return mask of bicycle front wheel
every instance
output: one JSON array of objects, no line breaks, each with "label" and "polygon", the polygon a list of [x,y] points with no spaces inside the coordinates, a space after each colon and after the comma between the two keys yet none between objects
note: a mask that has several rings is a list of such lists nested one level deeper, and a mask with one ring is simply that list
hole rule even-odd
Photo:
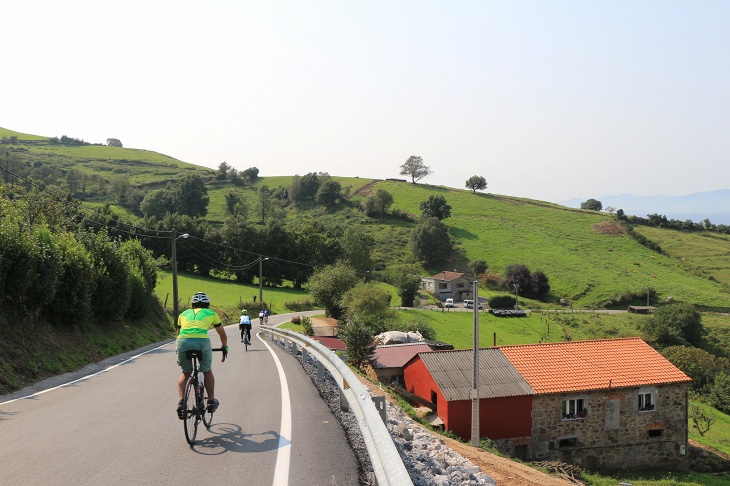
[{"label": "bicycle front wheel", "polygon": [[207,401],[205,393],[201,393],[202,399],[201,401],[203,409],[203,416],[202,420],[207,429],[209,429],[212,423],[213,412],[208,412]]},{"label": "bicycle front wheel", "polygon": [[196,384],[192,376],[187,381],[184,393],[184,402],[185,412],[184,427],[186,440],[192,446],[195,442],[199,420],[198,415],[198,404],[196,398]]}]

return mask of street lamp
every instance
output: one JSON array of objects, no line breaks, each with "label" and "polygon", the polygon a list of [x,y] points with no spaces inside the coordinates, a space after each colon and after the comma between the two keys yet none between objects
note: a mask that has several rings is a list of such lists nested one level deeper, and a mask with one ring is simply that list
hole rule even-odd
[{"label": "street lamp", "polygon": [[259,301],[263,306],[262,293],[262,262],[269,259],[268,257],[264,258],[261,254],[259,257]]},{"label": "street lamp", "polygon": [[179,236],[175,237],[175,232],[173,229],[172,234],[172,259],[171,263],[172,267],[173,291],[173,321],[176,325],[177,321],[177,317],[179,314],[178,295],[177,272],[177,264],[176,243],[177,239],[182,238],[188,238],[190,234],[184,233]]}]

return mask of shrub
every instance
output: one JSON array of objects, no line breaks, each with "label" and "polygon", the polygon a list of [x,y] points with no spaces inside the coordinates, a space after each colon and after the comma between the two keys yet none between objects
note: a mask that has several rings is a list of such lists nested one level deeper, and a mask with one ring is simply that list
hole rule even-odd
[{"label": "shrub", "polygon": [[724,372],[721,372],[715,377],[714,384],[710,390],[709,399],[712,406],[724,413],[730,413],[730,375]]},{"label": "shrub", "polygon": [[314,302],[313,302],[307,298],[299,301],[289,301],[284,303],[285,308],[291,311],[296,312],[310,310],[314,310],[315,306]]},{"label": "shrub", "polygon": [[305,332],[308,336],[310,336],[314,335],[314,333],[311,319],[306,316],[301,317],[299,324],[303,327],[303,328]]},{"label": "shrub", "polygon": [[395,321],[390,325],[388,330],[406,332],[419,332],[426,340],[433,340],[437,337],[435,331],[431,325],[421,316],[415,316],[412,320],[405,322],[399,321]]},{"label": "shrub", "polygon": [[369,326],[356,317],[350,320],[344,327],[340,328],[338,335],[346,343],[348,361],[355,367],[362,370],[364,366],[372,361],[375,349],[373,345],[373,336]]},{"label": "shrub", "polygon": [[690,304],[673,304],[658,309],[649,320],[641,324],[641,329],[645,334],[648,340],[662,346],[681,344],[699,345],[704,334],[701,314]]},{"label": "shrub", "polygon": [[513,309],[516,303],[515,297],[511,295],[498,295],[489,299],[489,307],[493,309]]}]

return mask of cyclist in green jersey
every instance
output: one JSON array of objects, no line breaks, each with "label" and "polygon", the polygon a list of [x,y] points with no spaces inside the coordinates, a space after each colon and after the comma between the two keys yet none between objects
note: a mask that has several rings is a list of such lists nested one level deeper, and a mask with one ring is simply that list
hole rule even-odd
[{"label": "cyclist in green jersey", "polygon": [[184,420],[185,414],[183,400],[184,388],[192,370],[192,361],[185,358],[185,351],[190,350],[199,350],[202,354],[200,361],[200,369],[204,374],[204,384],[208,398],[208,411],[213,412],[217,409],[219,402],[214,396],[215,381],[212,369],[212,347],[207,331],[212,328],[216,330],[221,340],[221,344],[224,349],[222,362],[226,358],[228,350],[226,334],[219,317],[213,310],[209,309],[210,299],[204,292],[198,292],[191,298],[191,307],[180,314],[178,321],[179,332],[176,343],[177,361],[182,370],[178,380],[179,401],[177,411],[179,418]]}]

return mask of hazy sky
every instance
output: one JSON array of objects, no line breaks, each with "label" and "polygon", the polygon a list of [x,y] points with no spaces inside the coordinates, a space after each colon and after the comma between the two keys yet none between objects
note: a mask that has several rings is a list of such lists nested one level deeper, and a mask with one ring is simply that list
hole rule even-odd
[{"label": "hazy sky", "polygon": [[214,168],[224,161],[239,169],[257,166],[262,176],[328,172],[332,175],[398,179],[400,166],[411,155],[420,155],[434,173],[421,182],[461,188],[472,174],[486,177],[489,192],[552,201],[629,193],[639,195],[679,195],[730,188],[730,1],[516,1],[211,0],[207,1],[129,0],[122,2],[91,0],[22,0],[3,7],[0,40],[2,55],[0,127],[49,137],[65,135],[97,144],[116,137],[127,147],[157,151],[191,163]]}]

